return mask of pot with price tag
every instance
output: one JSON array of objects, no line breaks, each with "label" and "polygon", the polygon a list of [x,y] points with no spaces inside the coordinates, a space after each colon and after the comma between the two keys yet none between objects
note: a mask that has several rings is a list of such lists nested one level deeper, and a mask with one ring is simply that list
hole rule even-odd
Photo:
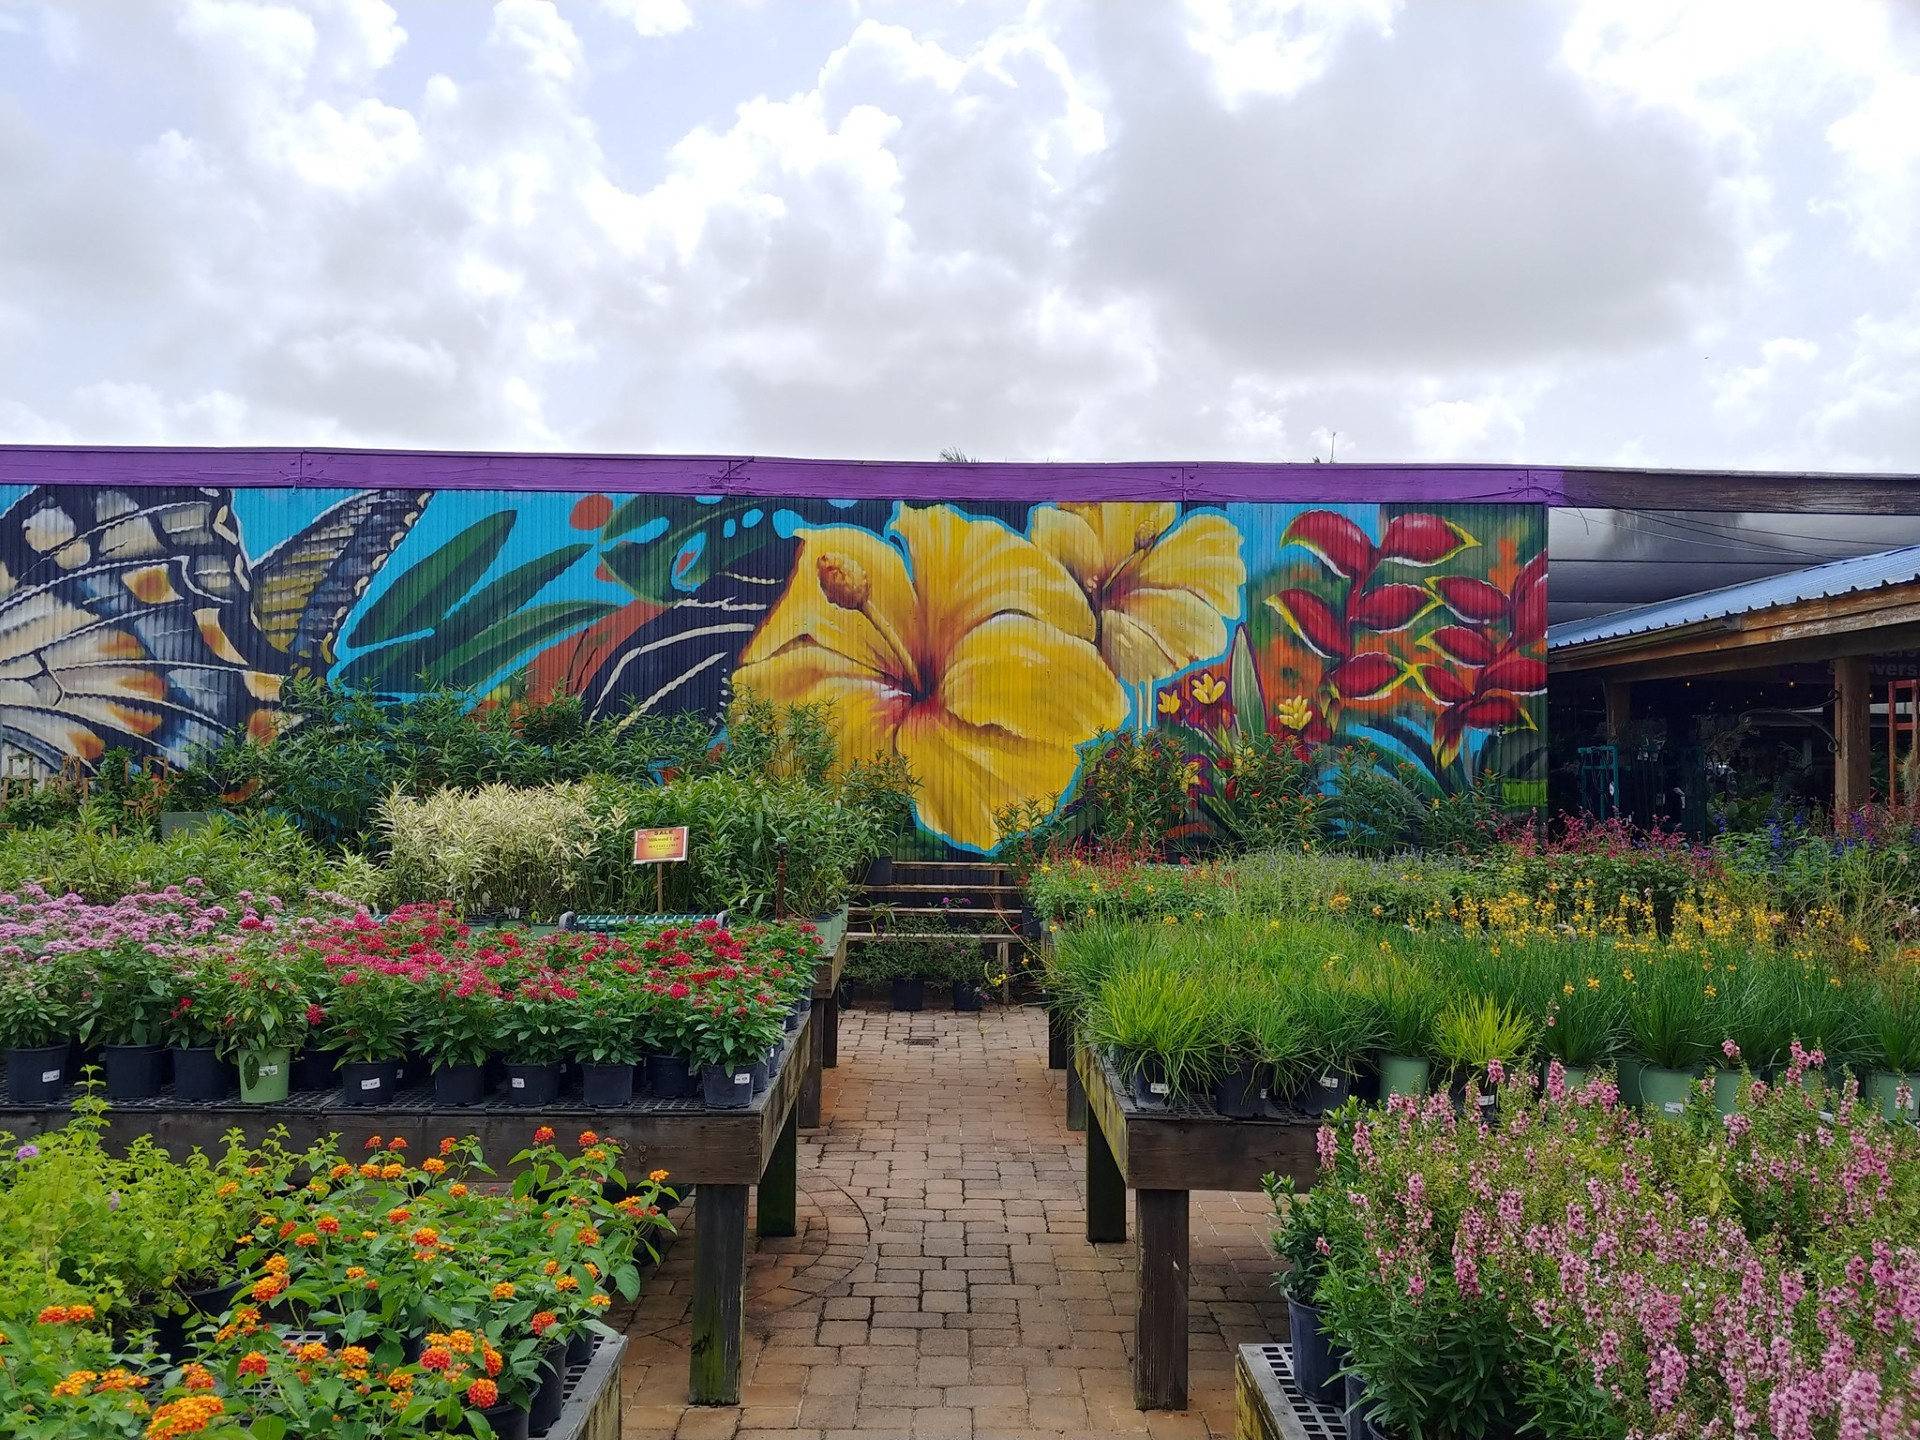
[{"label": "pot with price tag", "polygon": [[1309,1115],[1320,1115],[1338,1108],[1350,1096],[1353,1076],[1345,1067],[1334,1066],[1309,1073],[1299,1098],[1302,1110]]},{"label": "pot with price tag", "polygon": [[64,1041],[55,1045],[10,1048],[7,1052],[7,1086],[10,1099],[14,1104],[37,1104],[50,1102],[58,1098],[68,1083],[69,1045]]},{"label": "pot with price tag", "polygon": [[401,1062],[396,1060],[342,1062],[338,1068],[342,1101],[348,1106],[373,1106],[391,1103],[399,1086]]},{"label": "pot with price tag", "polygon": [[754,1097],[754,1066],[746,1064],[708,1064],[702,1071],[704,1101],[709,1109],[747,1108]]},{"label": "pot with price tag", "polygon": [[1139,1055],[1131,1072],[1131,1092],[1134,1103],[1141,1108],[1164,1109],[1171,1102],[1172,1086],[1164,1065],[1158,1057]]},{"label": "pot with price tag", "polygon": [[559,1095],[561,1079],[561,1067],[558,1062],[526,1064],[508,1062],[507,1067],[506,1098],[515,1105],[534,1106],[552,1103]]}]

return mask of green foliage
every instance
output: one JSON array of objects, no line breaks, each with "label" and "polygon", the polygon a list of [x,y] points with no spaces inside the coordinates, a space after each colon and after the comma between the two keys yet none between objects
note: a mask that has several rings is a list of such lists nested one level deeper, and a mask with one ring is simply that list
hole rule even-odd
[{"label": "green foliage", "polygon": [[1172,961],[1136,961],[1122,967],[1108,979],[1082,1022],[1088,1041],[1109,1051],[1123,1071],[1131,1075],[1146,1061],[1156,1062],[1176,1095],[1206,1088],[1217,1068],[1214,1009],[1205,977]]},{"label": "green foliage", "polygon": [[1452,1002],[1438,1014],[1433,1023],[1434,1048],[1438,1055],[1463,1071],[1483,1073],[1494,1060],[1510,1065],[1523,1059],[1532,1037],[1532,1023],[1508,1004],[1486,994]]},{"label": "green foliage", "polygon": [[1160,854],[1170,833],[1189,820],[1189,762],[1181,745],[1168,735],[1155,729],[1141,736],[1128,730],[1099,741],[1083,765],[1081,788],[1085,803],[1094,815],[1093,830],[1103,843],[1133,853]]}]

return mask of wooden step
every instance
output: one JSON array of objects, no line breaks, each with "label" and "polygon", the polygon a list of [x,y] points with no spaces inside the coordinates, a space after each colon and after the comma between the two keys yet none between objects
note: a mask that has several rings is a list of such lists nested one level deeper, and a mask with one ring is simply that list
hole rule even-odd
[{"label": "wooden step", "polygon": [[859,941],[877,943],[906,940],[917,941],[953,939],[1001,944],[1020,941],[1024,938],[1015,932],[964,932],[858,931],[850,929],[845,938],[850,942]]}]

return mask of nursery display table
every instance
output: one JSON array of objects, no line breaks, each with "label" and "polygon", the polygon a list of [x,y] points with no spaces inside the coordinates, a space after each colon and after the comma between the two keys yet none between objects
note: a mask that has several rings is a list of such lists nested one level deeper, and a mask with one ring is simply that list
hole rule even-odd
[{"label": "nursery display table", "polygon": [[1139,1232],[1137,1251],[1138,1299],[1134,1372],[1135,1403],[1139,1409],[1185,1409],[1188,1396],[1189,1191],[1260,1191],[1263,1176],[1273,1171],[1309,1183],[1316,1172],[1315,1136],[1319,1121],[1302,1114],[1270,1119],[1228,1119],[1219,1115],[1206,1097],[1182,1098],[1163,1110],[1138,1108],[1111,1067],[1086,1045],[1075,1046],[1074,1062],[1086,1103],[1087,1238],[1090,1243],[1124,1242],[1127,1237],[1127,1190],[1135,1190]]},{"label": "nursery display table", "polygon": [[[566,1140],[586,1128],[616,1138],[629,1148],[624,1168],[638,1174],[657,1164],[670,1170],[670,1186],[694,1189],[695,1245],[689,1403],[738,1404],[744,1328],[744,1289],[749,1187],[758,1187],[757,1234],[771,1238],[796,1234],[799,1103],[819,1007],[784,1042],[770,1086],[745,1109],[709,1110],[702,1101],[642,1097],[621,1108],[587,1107],[574,1096],[543,1106],[517,1106],[496,1098],[472,1107],[438,1107],[430,1083],[404,1087],[387,1106],[357,1107],[344,1104],[337,1089],[297,1092],[278,1105],[186,1104],[173,1099],[169,1088],[156,1099],[114,1102],[107,1114],[106,1142],[118,1150],[142,1134],[178,1153],[195,1146],[216,1155],[230,1129],[257,1143],[275,1126],[285,1126],[289,1148],[301,1149],[328,1135],[337,1135],[345,1152],[360,1149],[368,1136],[405,1137],[411,1156],[431,1155],[444,1135],[476,1135],[496,1165],[526,1147],[536,1126],[551,1125]],[[18,1105],[0,1097],[0,1130],[21,1139],[61,1126],[70,1118],[70,1100],[35,1106]]]}]

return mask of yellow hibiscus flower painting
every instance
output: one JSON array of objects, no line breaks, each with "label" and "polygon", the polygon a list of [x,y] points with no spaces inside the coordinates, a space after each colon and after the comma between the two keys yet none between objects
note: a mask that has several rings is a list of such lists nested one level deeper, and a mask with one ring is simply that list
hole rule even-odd
[{"label": "yellow hibiscus flower painting", "polygon": [[1099,650],[1117,677],[1128,685],[1148,684],[1225,652],[1230,622],[1239,619],[1246,576],[1238,529],[1222,514],[1201,511],[1182,518],[1175,503],[1072,503],[1035,509],[1029,526],[1034,543],[1057,559],[1080,585],[1097,617]]},{"label": "yellow hibiscus flower painting", "polygon": [[885,537],[854,526],[802,527],[791,580],[741,656],[735,687],[780,703],[832,703],[847,760],[891,751],[905,758],[919,781],[916,805],[925,827],[961,846],[988,851],[999,841],[995,813],[1012,803],[1062,798],[1077,772],[1079,745],[1114,729],[1126,719],[1128,700],[1098,644],[1099,626],[1081,583],[1049,551],[996,520],[971,518],[950,506],[900,507]]}]

